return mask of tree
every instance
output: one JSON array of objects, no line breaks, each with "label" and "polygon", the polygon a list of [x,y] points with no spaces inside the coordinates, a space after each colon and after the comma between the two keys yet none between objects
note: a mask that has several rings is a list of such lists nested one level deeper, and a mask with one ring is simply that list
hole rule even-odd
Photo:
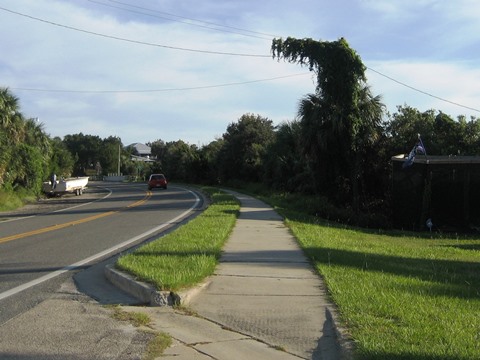
[{"label": "tree", "polygon": [[[82,133],[78,133],[80,134],[66,135],[63,141],[68,149],[74,157],[75,163],[73,173],[74,176],[84,176],[87,169],[93,169],[97,161],[100,161],[101,148],[103,144],[101,137],[90,135],[85,135]],[[105,167],[103,163],[101,167]]]},{"label": "tree", "polygon": [[166,151],[166,145],[164,141],[160,139],[159,139],[155,141],[147,144],[151,149],[151,154],[153,158],[157,159],[161,163],[163,158]]},{"label": "tree", "polygon": [[167,142],[162,164],[162,168],[167,178],[177,181],[191,181],[193,177],[195,177],[194,171],[192,171],[192,165],[196,159],[197,155],[197,151],[196,146],[188,144],[181,140],[177,140],[179,141]]},{"label": "tree", "polygon": [[271,120],[264,118],[259,115],[245,114],[236,123],[232,123],[227,127],[227,131],[223,135],[224,144],[219,157],[219,168],[221,180],[225,181],[234,180],[249,181],[256,182],[261,181],[263,173],[263,161],[267,148],[274,138],[274,129]]},{"label": "tree", "polygon": [[18,186],[27,187],[32,193],[39,193],[41,189],[41,184],[52,165],[52,153],[51,140],[44,130],[43,124],[38,122],[38,119],[27,119],[21,114],[18,103],[19,99],[12,94],[7,88],[0,88],[0,185],[13,188]]},{"label": "tree", "polygon": [[382,168],[377,169],[375,165],[385,163],[381,156],[375,156],[374,154],[379,153],[379,144],[382,137],[383,130],[381,126],[384,109],[381,96],[373,96],[369,87],[365,85],[360,91],[358,99],[358,127],[354,138],[353,145],[354,163],[352,171],[352,183],[353,205],[354,209],[359,210],[361,205],[360,202],[362,196],[365,200],[377,189],[369,189],[368,184],[374,184],[379,182],[372,182],[364,181],[368,178],[373,179],[378,176]]},{"label": "tree", "polygon": [[[115,136],[109,136],[108,138],[104,138],[100,147],[99,152],[94,160],[94,164],[99,161],[105,173],[117,173],[120,165],[124,164],[126,162],[122,160],[122,152],[123,146],[120,138]],[[120,172],[122,170],[120,167]]]},{"label": "tree", "polygon": [[198,176],[196,181],[200,183],[211,185],[217,185],[219,182],[219,158],[221,150],[225,142],[221,139],[217,139],[211,142],[207,145],[205,145],[199,149],[198,153],[198,157],[195,168]]},{"label": "tree", "polygon": [[302,143],[304,140],[302,136],[300,124],[297,120],[290,122],[284,122],[277,127],[275,133],[275,138],[267,149],[264,164],[265,172],[264,183],[268,186],[282,191],[312,193],[312,188],[315,184],[312,174],[305,157],[302,154]]},{"label": "tree", "polygon": [[359,201],[358,183],[362,174],[359,165],[359,159],[365,151],[364,147],[377,130],[376,124],[380,122],[383,108],[378,98],[372,97],[366,85],[365,67],[358,55],[343,38],[332,42],[287,38],[286,40],[274,38],[271,49],[273,57],[306,66],[317,75],[316,93],[307,95],[300,103],[298,114],[302,128],[302,132],[305,139],[303,153],[312,164],[316,181],[316,190],[325,194],[350,194],[354,206],[357,210]]},{"label": "tree", "polygon": [[460,142],[462,150],[462,155],[480,155],[480,119],[472,116],[468,122],[465,116],[460,116],[457,118],[461,134],[461,138]]},{"label": "tree", "polygon": [[19,99],[12,94],[7,88],[0,88],[0,128],[4,131],[8,131],[8,129],[12,129],[13,124],[14,126],[15,119],[19,114]]},{"label": "tree", "polygon": [[397,106],[397,112],[392,115],[389,113],[389,119],[385,127],[385,133],[389,140],[389,151],[391,155],[408,154],[418,139],[418,134],[421,134],[424,143],[430,153],[438,153],[433,143],[434,137],[434,125],[435,115],[433,109],[422,113],[418,109],[405,105],[403,106]]},{"label": "tree", "polygon": [[[13,95],[7,88],[0,88],[0,185],[5,184],[7,174],[6,172],[13,155],[12,149],[19,141],[18,129],[19,124],[22,120],[21,114],[19,112],[18,98]],[[9,177],[13,176],[10,172]]]},{"label": "tree", "polygon": [[73,170],[74,164],[74,160],[72,154],[68,150],[66,146],[63,142],[60,137],[56,137],[51,140],[52,156],[48,174],[54,173],[60,176],[67,177],[71,176]]},{"label": "tree", "polygon": [[434,141],[439,155],[456,155],[465,154],[465,149],[462,147],[464,134],[462,130],[460,122],[457,122],[447,115],[440,111],[436,116],[433,124],[434,136]]}]

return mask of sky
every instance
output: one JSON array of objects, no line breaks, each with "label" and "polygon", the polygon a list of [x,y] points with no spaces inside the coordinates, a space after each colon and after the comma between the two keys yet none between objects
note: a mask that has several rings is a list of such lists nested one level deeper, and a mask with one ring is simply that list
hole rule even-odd
[{"label": "sky", "polygon": [[166,142],[181,140],[193,145],[203,146],[223,136],[229,124],[237,122],[243,114],[261,115],[277,125],[296,119],[299,101],[306,95],[315,92],[315,75],[305,67],[273,59],[270,50],[273,38],[310,38],[321,41],[334,41],[343,36],[361,58],[367,69],[367,81],[374,95],[381,95],[388,112],[395,113],[398,106],[408,105],[421,111],[434,110],[443,112],[455,119],[459,116],[480,117],[480,5],[477,0],[221,0],[0,0],[0,87],[7,87],[19,100],[20,110],[27,118],[37,118],[51,137],[82,133],[106,138],[110,136],[120,137],[124,145],[162,140]]}]

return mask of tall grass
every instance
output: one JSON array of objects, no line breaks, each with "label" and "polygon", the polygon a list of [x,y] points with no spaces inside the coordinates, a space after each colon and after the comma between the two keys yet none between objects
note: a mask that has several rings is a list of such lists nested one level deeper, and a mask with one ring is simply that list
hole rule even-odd
[{"label": "tall grass", "polygon": [[17,209],[29,202],[32,202],[36,200],[36,198],[34,194],[20,187],[17,191],[4,189],[0,188],[0,212],[5,211],[9,211]]},{"label": "tall grass", "polygon": [[154,285],[159,290],[175,290],[194,285],[213,273],[220,257],[222,247],[233,229],[239,209],[239,203],[233,196],[211,188],[203,188],[209,194],[212,202],[210,206],[200,215],[175,231],[154,241],[119,259],[116,265],[119,269],[132,273],[138,278]]}]

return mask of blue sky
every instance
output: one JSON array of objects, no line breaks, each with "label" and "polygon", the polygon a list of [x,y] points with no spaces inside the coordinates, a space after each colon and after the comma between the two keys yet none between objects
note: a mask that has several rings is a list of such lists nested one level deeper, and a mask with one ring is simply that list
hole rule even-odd
[{"label": "blue sky", "polygon": [[221,137],[230,123],[235,122],[245,113],[260,114],[277,124],[295,119],[299,99],[315,89],[314,76],[305,68],[273,59],[269,56],[272,37],[309,38],[332,41],[343,36],[358,53],[367,67],[368,82],[375,95],[381,94],[389,112],[395,112],[397,106],[406,104],[423,111],[431,109],[440,110],[455,118],[460,115],[480,117],[480,32],[480,3],[475,0],[296,0],[201,0],[1,0],[0,7],[0,86],[9,88],[20,100],[21,111],[28,117],[38,117],[51,137],[81,132],[102,137],[119,136],[125,145],[136,142],[181,140],[201,146]]}]

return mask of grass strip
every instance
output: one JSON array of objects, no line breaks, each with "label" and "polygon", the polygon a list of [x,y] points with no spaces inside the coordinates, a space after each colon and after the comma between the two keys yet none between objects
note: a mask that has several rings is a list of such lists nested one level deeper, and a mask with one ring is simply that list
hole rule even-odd
[{"label": "grass strip", "polygon": [[348,227],[278,208],[287,218],[286,222],[317,270],[324,279],[332,299],[338,306],[342,320],[357,345],[357,358],[373,360],[388,359],[424,359],[453,360],[480,359],[480,238],[395,232],[383,233]]},{"label": "grass strip", "polygon": [[213,273],[220,257],[222,248],[233,228],[240,208],[239,202],[233,196],[213,188],[201,188],[210,196],[211,204],[203,213],[176,230],[134,251],[119,258],[116,267],[135,276],[140,280],[153,284],[158,290],[175,291],[197,284]]}]

